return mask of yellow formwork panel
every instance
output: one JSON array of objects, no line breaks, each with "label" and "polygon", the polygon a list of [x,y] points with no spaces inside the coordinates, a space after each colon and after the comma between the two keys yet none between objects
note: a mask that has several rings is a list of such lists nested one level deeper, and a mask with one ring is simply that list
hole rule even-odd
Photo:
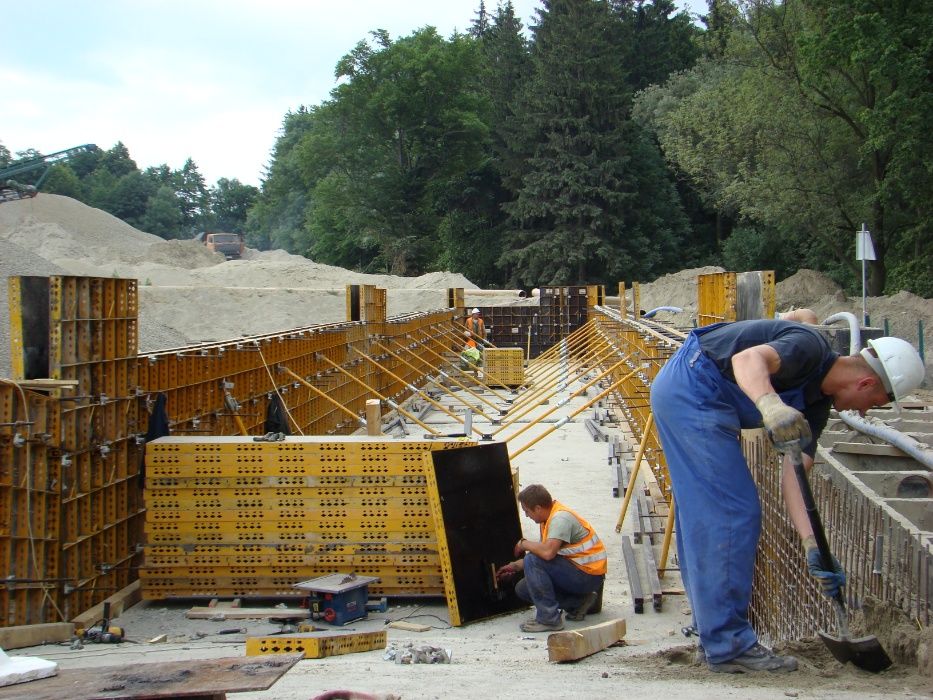
[{"label": "yellow formwork panel", "polygon": [[175,436],[152,442],[147,450],[146,534],[145,563],[141,573],[144,597],[234,594],[238,596],[280,594],[285,585],[336,571],[364,571],[380,577],[387,595],[426,595],[442,588],[435,525],[428,502],[423,456],[432,451],[475,444],[467,439],[403,440],[368,437],[291,437],[279,442],[264,442],[242,437]]},{"label": "yellow formwork panel", "polygon": [[[359,554],[336,554],[288,553],[275,551],[272,547],[263,548],[269,551],[236,554],[204,553],[188,553],[179,547],[177,551],[169,551],[161,553],[148,552],[146,568],[152,570],[164,567],[225,566],[275,566],[284,565],[325,566],[341,570],[352,570],[359,566],[396,568],[425,567],[432,573],[439,569],[439,558],[437,553]],[[161,549],[173,550],[170,546]]]},{"label": "yellow formwork panel", "polygon": [[384,630],[373,632],[341,633],[310,633],[287,635],[278,635],[271,637],[251,637],[246,639],[246,656],[253,656],[275,654],[304,653],[304,658],[312,659],[382,649],[386,646],[387,634]]},{"label": "yellow formwork panel", "polygon": [[[223,597],[275,597],[299,599],[305,598],[307,592],[296,589],[289,583],[280,586],[262,585],[251,582],[241,585],[209,585],[185,588],[180,586],[164,587],[155,586],[151,582],[142,588],[141,597],[145,600],[158,600],[174,597],[200,597],[204,598]],[[377,584],[368,586],[371,596],[440,597],[445,594],[442,586],[426,586],[408,584],[400,588],[392,588]]]},{"label": "yellow formwork panel", "polygon": [[523,384],[525,380],[524,361],[524,351],[520,348],[487,348],[483,354],[483,371],[489,381],[495,385],[517,386]]},{"label": "yellow formwork panel", "polygon": [[389,527],[405,527],[410,524],[429,522],[431,517],[430,508],[426,506],[421,508],[402,507],[394,508],[381,508],[377,507],[361,508],[332,507],[319,509],[291,508],[282,508],[270,509],[245,507],[236,509],[207,509],[202,507],[191,509],[150,509],[147,520],[152,523],[165,521],[183,523],[212,522],[220,525],[231,522],[258,520],[265,522],[303,520],[313,522],[361,523],[372,522]]},{"label": "yellow formwork panel", "polygon": [[310,476],[292,475],[218,477],[206,476],[184,477],[155,477],[146,479],[146,488],[170,489],[179,488],[265,488],[282,487],[311,488],[338,488],[352,487],[359,488],[420,487],[423,492],[425,481],[424,475],[408,474],[396,476],[374,475],[343,475]]},{"label": "yellow formwork panel", "polygon": [[345,508],[406,508],[429,507],[428,500],[421,489],[419,494],[413,487],[399,487],[393,490],[413,492],[395,495],[385,487],[379,489],[380,493],[372,495],[360,495],[365,489],[349,487],[345,490],[353,494],[345,497],[341,492],[320,494],[321,489],[309,488],[281,488],[271,487],[266,490],[258,488],[226,489],[149,489],[146,493],[147,508],[156,510],[191,509],[218,509],[228,505],[239,508],[300,508],[310,511],[336,507]]}]

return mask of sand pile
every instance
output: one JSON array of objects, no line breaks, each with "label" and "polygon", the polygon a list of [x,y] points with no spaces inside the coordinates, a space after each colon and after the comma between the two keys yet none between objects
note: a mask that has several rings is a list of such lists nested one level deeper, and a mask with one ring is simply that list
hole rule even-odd
[{"label": "sand pile", "polygon": [[[463,275],[441,271],[411,278],[360,273],[314,262],[286,251],[247,251],[242,260],[226,261],[194,240],[168,240],[145,233],[106,213],[66,197],[41,193],[38,197],[0,204],[0,269],[5,287],[7,276],[63,274],[136,278],[140,284],[140,348],[144,353],[204,341],[217,341],[345,320],[345,284],[372,284],[387,289],[390,316],[446,307],[446,289],[462,286],[468,306],[538,304],[537,298],[519,298],[517,292],[480,290]],[[861,299],[847,298],[833,281],[813,270],[802,270],[777,285],[778,310],[809,305],[822,318],[839,311],[861,312]],[[678,271],[641,286],[641,308],[647,310],[661,306],[681,307],[682,313],[659,313],[658,318],[689,328],[696,316],[696,275],[724,271],[719,266]],[[869,298],[868,309],[874,324],[881,326],[886,318],[892,333],[918,343],[918,319],[924,323],[926,347],[933,347],[933,302],[904,292],[891,298]],[[0,302],[0,376],[9,376],[8,307]]]},{"label": "sand pile", "polygon": [[[167,240],[145,233],[102,211],[64,196],[41,194],[34,198],[5,203],[0,208],[0,262],[4,288],[8,276],[64,274],[135,278],[140,282],[140,350],[145,352],[181,346],[198,341],[220,340],[345,320],[345,284],[371,284],[392,290],[388,300],[390,316],[446,307],[446,288],[453,287],[476,288],[464,275],[439,272],[412,278],[358,273],[318,263],[283,251],[247,251],[243,260],[229,261],[193,240]],[[8,305],[0,302],[0,376],[10,376]]]}]

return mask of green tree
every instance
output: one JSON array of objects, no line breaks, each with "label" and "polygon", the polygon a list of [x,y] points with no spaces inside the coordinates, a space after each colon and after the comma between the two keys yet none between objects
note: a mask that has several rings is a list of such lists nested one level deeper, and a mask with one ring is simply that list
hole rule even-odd
[{"label": "green tree", "polygon": [[111,149],[102,152],[96,166],[98,168],[103,168],[116,177],[119,178],[130,174],[139,172],[136,162],[130,157],[129,150],[122,142],[118,141]]},{"label": "green tree", "polygon": [[927,193],[933,190],[933,140],[933,93],[929,90],[930,58],[933,53],[933,17],[928,4],[896,0],[880,3],[864,0],[788,0],[782,4],[768,2],[742,3],[741,23],[732,26],[724,56],[678,77],[645,98],[666,153],[720,207],[733,209],[742,218],[777,231],[793,231],[819,242],[809,248],[819,269],[847,268],[849,281],[859,278],[859,266],[853,258],[854,233],[864,221],[871,228],[879,260],[870,265],[869,294],[889,292],[888,269],[897,271],[893,279],[917,289],[929,284],[931,227]]},{"label": "green tree", "polygon": [[202,220],[209,212],[209,195],[204,178],[199,171],[197,165],[192,159],[188,158],[183,165],[182,169],[173,173],[175,189],[175,194],[180,204],[183,218],[182,225],[186,232],[191,235],[201,229]]},{"label": "green tree", "polygon": [[523,93],[517,113],[524,124],[525,139],[517,147],[525,152],[517,197],[505,207],[513,221],[502,263],[508,267],[511,279],[518,284],[562,284],[640,278],[656,270],[675,242],[684,235],[686,225],[676,194],[657,151],[632,121],[626,119],[632,98],[621,53],[625,28],[608,3],[595,0],[545,0],[534,34],[532,57],[534,76]]},{"label": "green tree", "polygon": [[0,141],[0,168],[9,166],[12,162],[12,155],[8,148]]},{"label": "green tree", "polygon": [[183,227],[184,219],[181,204],[173,188],[167,185],[161,185],[157,190],[154,195],[149,198],[145,214],[139,224],[140,229],[166,239],[181,238],[189,238]]},{"label": "green tree", "polygon": [[[326,231],[328,240],[377,241],[379,253],[378,265],[395,274],[421,273],[438,257],[437,232],[441,217],[438,204],[450,181],[478,167],[484,159],[488,102],[477,86],[478,53],[475,42],[458,34],[445,41],[430,26],[393,42],[385,31],[373,32],[373,44],[362,42],[337,64],[336,75],[345,81],[333,91],[331,102],[317,115],[316,124],[299,147],[305,181],[315,182],[309,198],[308,228],[316,238],[312,248],[317,256],[340,255],[342,251],[358,252],[358,245],[320,245],[321,235]],[[330,258],[328,262],[355,265],[360,261]]]},{"label": "green tree", "polygon": [[238,179],[220,178],[214,187],[209,190],[211,210],[213,218],[213,227],[219,230],[240,233],[245,233],[247,215],[249,210],[258,195],[258,189],[254,186],[241,183]]},{"label": "green tree", "polygon": [[44,192],[70,197],[83,202],[84,194],[84,188],[79,178],[72,168],[68,164],[60,163],[52,166],[42,188]]}]

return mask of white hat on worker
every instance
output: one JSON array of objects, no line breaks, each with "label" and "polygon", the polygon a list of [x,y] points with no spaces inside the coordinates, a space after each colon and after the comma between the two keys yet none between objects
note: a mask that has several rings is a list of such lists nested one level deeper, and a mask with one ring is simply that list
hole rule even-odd
[{"label": "white hat on worker", "polygon": [[893,337],[884,337],[867,341],[869,348],[862,349],[860,353],[880,379],[890,397],[895,404],[920,386],[924,379],[925,369],[918,351],[907,341]]},{"label": "white hat on worker", "polygon": [[479,309],[474,307],[471,312],[471,314],[479,314],[480,312],[480,310]]}]

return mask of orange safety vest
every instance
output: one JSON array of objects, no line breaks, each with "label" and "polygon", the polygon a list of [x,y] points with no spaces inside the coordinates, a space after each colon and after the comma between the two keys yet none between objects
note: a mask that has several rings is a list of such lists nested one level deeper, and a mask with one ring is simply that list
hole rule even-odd
[{"label": "orange safety vest", "polygon": [[591,525],[572,510],[564,506],[557,501],[553,501],[551,510],[547,521],[540,526],[541,536],[541,541],[544,542],[548,539],[547,532],[551,520],[558,511],[566,511],[576,518],[587,531],[587,535],[578,542],[569,544],[559,550],[557,554],[566,557],[579,568],[588,574],[597,575],[605,575],[607,571],[607,553],[604,545]]},{"label": "orange safety vest", "polygon": [[474,320],[471,316],[466,319],[465,324],[468,330],[476,336],[482,338],[485,336],[485,328],[483,318],[478,318]]}]

